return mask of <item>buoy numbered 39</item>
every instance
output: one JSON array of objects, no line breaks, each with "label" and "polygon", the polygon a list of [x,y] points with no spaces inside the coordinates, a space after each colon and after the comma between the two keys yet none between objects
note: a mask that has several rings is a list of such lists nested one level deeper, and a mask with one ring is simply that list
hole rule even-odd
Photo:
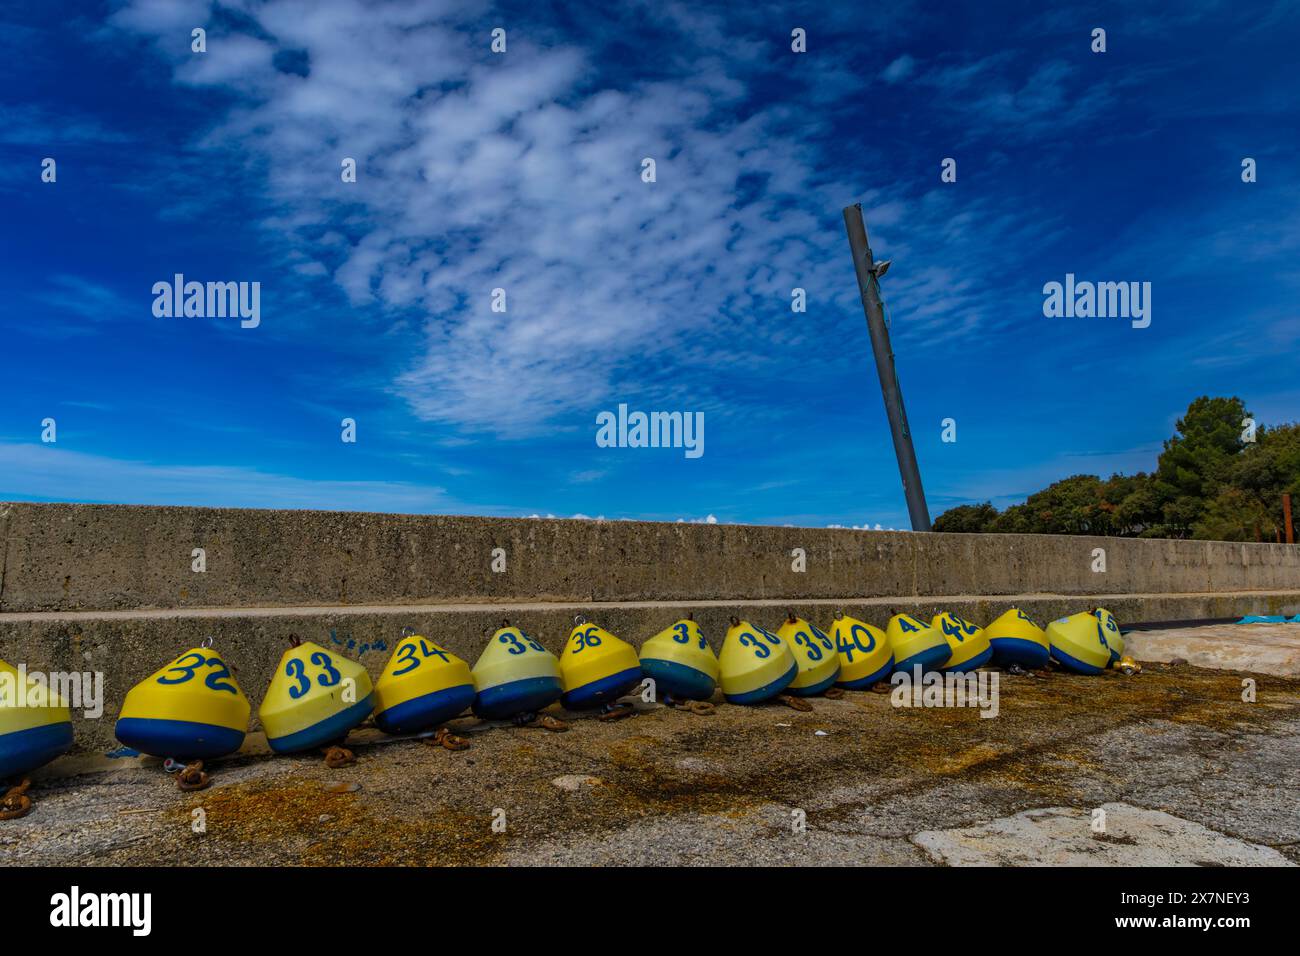
[{"label": "buoy numbered 39", "polygon": [[797,663],[798,671],[793,681],[787,686],[786,691],[797,696],[811,696],[822,693],[834,685],[839,675],[840,664],[834,643],[830,637],[810,622],[791,614],[778,629],[777,634],[790,648]]}]

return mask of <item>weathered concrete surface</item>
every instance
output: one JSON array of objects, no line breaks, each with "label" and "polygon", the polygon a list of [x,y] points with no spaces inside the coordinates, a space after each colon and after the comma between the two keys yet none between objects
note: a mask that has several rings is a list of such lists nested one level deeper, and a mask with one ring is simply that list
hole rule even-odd
[{"label": "weathered concrete surface", "polygon": [[1125,635],[1126,651],[1140,660],[1165,662],[1178,658],[1203,667],[1294,677],[1300,676],[1300,624],[1228,624],[1186,628],[1177,628],[1131,632]]},{"label": "weathered concrete surface", "polygon": [[[361,513],[17,503],[0,505],[0,527],[4,536],[0,572],[0,611],[535,601],[589,602],[918,597],[959,594],[1169,594],[1256,591],[1281,595],[1268,611],[1300,612],[1300,549],[1295,546],[1036,535],[965,535],[745,526],[395,515]],[[194,548],[206,549],[206,573],[190,570]],[[1107,572],[1092,572],[1094,547],[1106,549]],[[507,571],[490,570],[493,548],[506,550]],[[807,571],[792,571],[794,548],[806,552]]]},{"label": "weathered concrete surface", "polygon": [[[1237,675],[1153,664],[1136,677],[1003,677],[998,718],[982,719],[974,709],[898,709],[881,693],[851,693],[839,702],[816,698],[812,714],[773,705],[745,708],[723,704],[712,718],[657,707],[620,723],[580,719],[568,734],[456,721],[473,746],[462,754],[361,731],[356,766],[331,771],[316,757],[285,758],[251,754],[217,764],[213,788],[194,794],[180,793],[151,760],[96,761],[118,769],[71,775],[84,764],[65,758],[36,775],[36,809],[23,820],[0,823],[0,864],[378,864],[933,864],[915,841],[920,833],[975,827],[1038,808],[1070,808],[1085,830],[1092,808],[1123,803],[1200,825],[1179,830],[1179,861],[1212,862],[1230,838],[1300,863],[1300,681],[1263,678],[1255,703],[1242,702]],[[600,783],[563,790],[553,781],[568,776],[597,778]],[[205,811],[207,833],[192,832],[196,808]],[[506,832],[492,831],[495,809],[505,810]],[[795,810],[803,811],[807,831],[794,830]],[[1274,855],[1257,850],[1251,862],[1277,862]]]},{"label": "weathered concrete surface", "polygon": [[[44,672],[96,672],[104,674],[104,713],[93,721],[74,711],[78,749],[102,751],[114,747],[113,728],[120,704],[130,687],[209,635],[256,708],[293,633],[360,660],[377,679],[405,625],[431,637],[472,665],[492,633],[506,617],[558,653],[579,613],[636,645],[691,612],[717,650],[733,615],[776,629],[789,608],[828,629],[837,609],[883,627],[896,609],[929,618],[946,609],[979,623],[986,623],[1014,604],[1042,623],[1102,602],[1124,622],[1140,615],[1162,619],[1220,617],[1258,610],[1257,593],[1190,596],[1096,595],[1085,598],[1056,595],[1011,595],[995,598],[960,596],[924,600],[887,598],[834,601],[650,602],[586,604],[439,605],[330,608],[194,609],[155,611],[0,613],[0,658]],[[1135,654],[1155,654],[1166,631],[1139,638]],[[1239,669],[1251,669],[1248,653],[1235,656]]]},{"label": "weathered concrete surface", "polygon": [[1273,848],[1231,838],[1200,825],[1163,812],[1109,802],[1098,809],[1104,812],[1104,829],[1094,830],[1094,812],[1084,808],[1054,807],[1026,811],[978,826],[939,831],[923,831],[912,839],[936,862],[959,866],[1294,866],[1285,856]]}]

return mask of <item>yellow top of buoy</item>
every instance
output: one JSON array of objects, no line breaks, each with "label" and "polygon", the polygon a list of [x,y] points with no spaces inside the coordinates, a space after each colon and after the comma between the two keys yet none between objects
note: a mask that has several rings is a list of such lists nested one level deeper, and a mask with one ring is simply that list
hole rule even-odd
[{"label": "yellow top of buoy", "polygon": [[269,739],[283,738],[313,727],[366,701],[372,692],[372,684],[368,673],[362,665],[311,642],[304,642],[283,654],[259,710],[259,717]]},{"label": "yellow top of buoy", "polygon": [[29,675],[0,659],[0,735],[62,723],[71,723],[71,714],[66,702],[45,684],[34,681]]},{"label": "yellow top of buoy", "polygon": [[887,625],[886,633],[896,661],[896,666],[904,669],[910,666],[912,660],[923,655],[923,662],[930,667],[941,667],[946,661],[946,657],[938,648],[947,648],[947,640],[942,632],[908,614],[902,613],[893,616]]},{"label": "yellow top of buoy", "polygon": [[719,676],[719,665],[717,656],[709,645],[699,625],[693,619],[682,619],[648,639],[642,644],[639,655],[641,661],[658,660],[682,665],[702,672],[716,682]]},{"label": "yellow top of buoy", "polygon": [[1051,622],[1045,630],[1055,658],[1068,668],[1089,673],[1103,670],[1112,662],[1111,650],[1106,640],[1106,633],[1103,623],[1091,613],[1085,611]]},{"label": "yellow top of buoy", "polygon": [[972,661],[991,649],[990,643],[983,630],[972,622],[959,618],[950,612],[945,612],[935,616],[930,624],[942,632],[951,650],[951,655],[945,667],[955,669]]},{"label": "yellow top of buoy", "polygon": [[889,675],[881,672],[892,665],[893,653],[887,636],[884,631],[865,622],[846,615],[840,615],[834,620],[831,631],[837,650],[840,666],[839,685],[852,687],[873,677],[883,679]]},{"label": "yellow top of buoy", "polygon": [[797,663],[788,645],[779,636],[746,621],[734,619],[725,637],[719,659],[721,687],[725,695],[731,698],[745,698],[793,677],[797,670]]},{"label": "yellow top of buoy", "polygon": [[817,688],[824,689],[834,683],[839,671],[839,659],[831,638],[807,620],[791,615],[778,629],[777,634],[790,648],[798,666],[798,672],[789,686],[790,691],[795,692]]},{"label": "yellow top of buoy", "polygon": [[1020,609],[1014,607],[1009,609],[988,625],[984,630],[990,640],[1007,639],[1015,639],[1029,641],[1047,648],[1048,644],[1045,632],[1040,628]]},{"label": "yellow top of buoy", "polygon": [[566,694],[592,683],[634,669],[639,670],[640,662],[636,650],[629,644],[602,628],[584,621],[576,625],[571,632],[559,662],[563,689]]},{"label": "yellow top of buoy", "polygon": [[475,664],[472,673],[478,692],[517,681],[544,678],[560,679],[558,659],[540,643],[517,627],[507,625],[496,630]]},{"label": "yellow top of buoy", "polygon": [[376,711],[382,712],[410,700],[457,686],[473,686],[473,679],[468,663],[422,635],[414,634],[404,637],[397,645],[391,658],[374,686]]},{"label": "yellow top of buoy", "polygon": [[251,705],[223,658],[210,647],[195,647],[188,650],[130,689],[124,700],[118,719],[170,720],[212,725],[244,733],[247,729]]}]

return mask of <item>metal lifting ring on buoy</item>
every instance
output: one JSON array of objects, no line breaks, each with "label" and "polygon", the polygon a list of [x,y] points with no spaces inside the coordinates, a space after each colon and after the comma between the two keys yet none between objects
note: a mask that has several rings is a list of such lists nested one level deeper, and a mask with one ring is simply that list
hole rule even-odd
[{"label": "metal lifting ring on buoy", "polygon": [[409,625],[405,625],[401,628],[400,637],[404,638],[417,635],[417,631]]},{"label": "metal lifting ring on buoy", "polygon": [[585,616],[579,614],[574,617],[574,622],[575,626],[581,626],[587,623]]},{"label": "metal lifting ring on buoy", "polygon": [[210,649],[214,644],[214,639],[210,634],[200,643],[199,647],[203,649]]},{"label": "metal lifting ring on buoy", "polygon": [[9,789],[0,800],[0,820],[8,820],[21,818],[29,813],[33,806],[32,800],[26,793],[31,783],[30,779],[24,778],[19,784]]},{"label": "metal lifting ring on buoy", "polygon": [[294,633],[290,633],[288,640],[292,648],[298,648],[304,642]]}]

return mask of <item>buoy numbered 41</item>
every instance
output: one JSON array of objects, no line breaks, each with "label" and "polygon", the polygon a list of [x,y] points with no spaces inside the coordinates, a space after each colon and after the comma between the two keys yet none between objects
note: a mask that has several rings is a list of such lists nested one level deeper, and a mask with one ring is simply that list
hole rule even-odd
[{"label": "buoy numbered 41", "polygon": [[131,688],[123,703],[115,729],[115,735],[124,745],[153,756],[183,760],[216,758],[239,750],[245,738],[252,706],[234,677],[229,666],[207,641],[203,646],[192,648]]},{"label": "buoy numbered 41", "polygon": [[370,714],[374,703],[371,680],[361,664],[333,653],[314,643],[304,642],[284,652],[258,712],[271,749],[280,754],[316,749],[341,740]]},{"label": "buoy numbered 41", "polygon": [[645,641],[639,652],[640,666],[643,674],[656,682],[656,691],[661,695],[687,700],[708,700],[715,691],[720,673],[718,659],[695,620],[683,619]]},{"label": "buoy numbered 41", "polygon": [[375,723],[383,731],[390,734],[416,733],[435,727],[455,717],[473,704],[476,694],[472,673],[466,662],[423,635],[407,633],[397,645],[391,658],[375,685]]},{"label": "buoy numbered 41", "polygon": [[839,676],[840,662],[832,639],[809,621],[790,614],[787,619],[778,629],[777,634],[789,647],[797,663],[798,671],[793,681],[786,687],[786,691],[797,696],[811,696],[822,693],[834,685]]},{"label": "buoy numbered 41", "polygon": [[770,699],[783,692],[797,675],[798,665],[789,647],[779,636],[748,622],[733,618],[719,655],[720,681],[723,692],[729,702],[739,704],[754,704]]},{"label": "buoy numbered 41", "polygon": [[895,660],[895,670],[910,673],[919,665],[923,671],[941,670],[951,656],[951,649],[944,634],[939,630],[907,614],[895,614],[889,622],[886,631]]},{"label": "buoy numbered 41", "polygon": [[18,776],[43,765],[69,750],[73,742],[73,730],[70,711],[65,702],[45,684],[34,681],[24,672],[0,659],[0,780]]},{"label": "buoy numbered 41", "polygon": [[643,679],[637,651],[629,644],[602,628],[580,619],[571,632],[560,660],[560,670],[563,687],[562,703],[566,708],[581,709],[610,704],[633,689]]}]

